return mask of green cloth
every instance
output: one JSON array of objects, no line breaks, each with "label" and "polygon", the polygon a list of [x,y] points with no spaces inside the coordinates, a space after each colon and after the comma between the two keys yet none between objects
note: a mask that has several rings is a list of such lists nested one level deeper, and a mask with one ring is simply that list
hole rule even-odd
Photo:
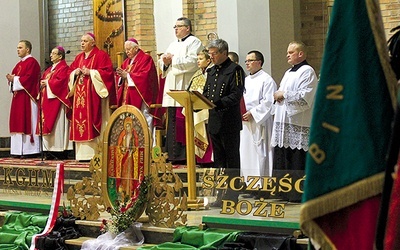
[{"label": "green cloth", "polygon": [[38,213],[14,212],[6,214],[4,224],[0,229],[0,250],[20,250],[29,249],[31,244],[32,236],[43,231],[44,227],[45,228],[48,217]]},{"label": "green cloth", "polygon": [[230,242],[235,241],[236,237],[239,232],[235,232],[231,230],[217,229],[211,229],[201,230],[196,227],[193,226],[189,227],[179,227],[174,231],[174,235],[173,242],[168,242],[155,246],[145,246],[138,249],[145,249],[158,250],[181,249],[194,250],[192,249],[210,250],[217,249],[225,242]]}]

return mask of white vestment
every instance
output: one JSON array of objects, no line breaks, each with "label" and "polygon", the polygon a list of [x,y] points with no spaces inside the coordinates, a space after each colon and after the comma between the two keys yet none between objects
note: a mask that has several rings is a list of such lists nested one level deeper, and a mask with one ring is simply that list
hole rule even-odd
[{"label": "white vestment", "polygon": [[290,69],[286,71],[282,79],[279,89],[280,91],[284,91],[284,100],[275,104],[275,114],[273,128],[271,145],[280,147],[281,148],[302,149],[308,152],[308,143],[314,98],[317,86],[318,80],[314,70],[311,66],[304,64],[296,70]]},{"label": "white vestment", "polygon": [[[30,100],[31,106],[31,127],[33,132],[32,135],[27,135],[18,133],[12,133],[10,136],[11,143],[10,154],[13,155],[27,155],[36,154],[40,153],[40,140],[39,136],[35,134],[37,124],[38,114],[38,109],[37,105],[34,101]],[[9,91],[22,91],[24,88],[19,81],[19,77],[15,77],[12,89]],[[33,142],[31,142],[31,136],[33,137]]]},{"label": "white vestment", "polygon": [[261,70],[256,73],[245,78],[245,91],[243,95],[246,111],[250,111],[253,118],[248,121],[243,121],[243,128],[240,137],[241,176],[242,174],[247,182],[247,176],[271,176],[272,172],[273,149],[270,145],[273,118],[271,112],[274,100],[273,95],[277,88],[276,84],[272,77],[264,71]]},{"label": "white vestment", "polygon": [[73,149],[73,145],[72,141],[69,140],[69,122],[67,118],[66,117],[66,107],[63,105],[60,109],[57,119],[54,125],[52,133],[51,133],[47,135],[43,135],[43,151],[61,152],[65,150],[71,150]]},{"label": "white vestment", "polygon": [[[189,84],[191,78],[198,68],[197,63],[197,54],[204,48],[201,42],[196,36],[191,35],[182,41],[177,40],[171,43],[165,52],[173,55],[171,65],[169,65],[167,69],[162,71],[162,77],[165,78],[165,83],[163,95],[162,106],[165,107],[178,107],[182,106],[166,93],[172,90],[186,90]],[[164,64],[161,58],[159,61],[160,68],[164,70]]]}]

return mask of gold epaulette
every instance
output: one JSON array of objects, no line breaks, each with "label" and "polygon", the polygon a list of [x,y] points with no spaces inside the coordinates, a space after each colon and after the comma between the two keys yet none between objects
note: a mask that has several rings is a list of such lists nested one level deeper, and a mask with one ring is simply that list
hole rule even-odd
[{"label": "gold epaulette", "polygon": [[237,86],[243,86],[242,77],[242,71],[238,70],[236,70],[236,80]]}]

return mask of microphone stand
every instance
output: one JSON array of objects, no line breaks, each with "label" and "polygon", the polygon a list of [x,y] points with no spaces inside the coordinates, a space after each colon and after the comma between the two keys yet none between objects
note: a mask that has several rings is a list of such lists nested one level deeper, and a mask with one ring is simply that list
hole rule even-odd
[{"label": "microphone stand", "polygon": [[39,141],[41,156],[41,162],[35,165],[42,166],[48,165],[48,164],[44,162],[44,158],[43,143],[43,126],[42,121],[43,117],[42,110],[42,89],[40,81],[39,84],[39,102],[38,106],[39,110]]},{"label": "microphone stand", "polygon": [[193,77],[192,78],[189,83],[188,88],[187,86],[186,91],[189,91],[190,92],[191,85],[193,84],[193,80],[201,76],[202,76],[202,74],[198,74],[200,75],[197,75]]}]

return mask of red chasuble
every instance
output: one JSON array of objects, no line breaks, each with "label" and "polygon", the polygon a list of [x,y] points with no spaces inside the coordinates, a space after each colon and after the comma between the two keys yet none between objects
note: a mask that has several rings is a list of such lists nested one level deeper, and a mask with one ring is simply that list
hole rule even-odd
[{"label": "red chasuble", "polygon": [[[151,104],[156,103],[157,98],[159,89],[158,84],[157,71],[153,60],[151,56],[145,53],[141,50],[139,50],[132,64],[130,64],[130,58],[126,59],[121,66],[121,68],[129,72],[130,76],[134,82],[135,86],[128,86],[128,81],[126,80],[119,86],[118,93],[118,106],[127,104],[132,105],[136,107],[140,110],[143,102],[149,107]],[[121,78],[117,77],[117,82],[119,82]]]},{"label": "red chasuble", "polygon": [[20,133],[24,134],[29,135],[33,134],[31,123],[31,100],[35,100],[38,94],[39,90],[40,67],[39,64],[35,58],[29,57],[24,60],[17,63],[12,72],[15,76],[19,76],[19,80],[24,89],[18,91],[14,91],[11,106],[9,123],[10,133]]},{"label": "red chasuble", "polygon": [[[48,98],[48,93],[46,87],[42,88],[41,99],[42,121],[42,127],[43,135],[49,134],[52,132],[62,105],[64,105],[68,108],[71,108],[71,104],[69,99],[67,98],[68,92],[68,87],[69,67],[65,61],[66,60],[61,60],[52,71],[52,67],[47,68],[43,74],[41,79],[43,80],[48,79],[48,86],[53,94],[57,98]],[[37,126],[37,133],[39,133],[40,126]],[[38,120],[40,122],[40,116]]]},{"label": "red chasuble", "polygon": [[[73,103],[71,123],[70,139],[74,141],[89,141],[100,135],[102,120],[102,116],[101,97],[97,94],[90,76],[84,75],[76,77],[74,85]],[[95,70],[100,74],[101,79],[97,79],[102,81],[108,91],[108,95],[110,106],[116,106],[116,91],[114,79],[113,66],[111,60],[106,52],[94,47],[87,58],[85,58],[85,53],[83,52],[77,55],[74,61],[70,66],[70,70],[73,71],[78,68],[84,69],[84,67]]]}]

